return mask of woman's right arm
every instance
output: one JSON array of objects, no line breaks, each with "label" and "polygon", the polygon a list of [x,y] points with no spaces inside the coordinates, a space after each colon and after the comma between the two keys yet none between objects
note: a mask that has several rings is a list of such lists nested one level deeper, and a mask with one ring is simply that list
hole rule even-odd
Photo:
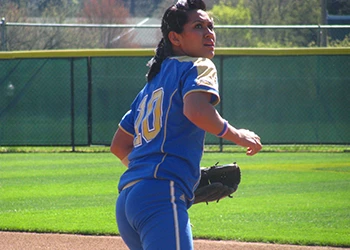
[{"label": "woman's right arm", "polygon": [[201,92],[193,92],[184,97],[184,113],[187,118],[193,123],[200,128],[212,134],[217,135],[222,134],[222,132],[225,132],[221,137],[243,147],[247,147],[247,155],[253,155],[260,151],[262,147],[260,140],[260,137],[253,132],[245,129],[237,129],[231,125],[225,120],[221,116],[210,102],[211,97],[211,93]]}]

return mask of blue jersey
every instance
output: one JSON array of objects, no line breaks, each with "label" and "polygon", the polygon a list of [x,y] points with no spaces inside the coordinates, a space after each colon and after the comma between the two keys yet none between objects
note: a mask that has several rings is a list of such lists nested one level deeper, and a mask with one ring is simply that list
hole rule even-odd
[{"label": "blue jersey", "polygon": [[183,113],[183,98],[191,92],[206,92],[212,94],[212,104],[216,105],[220,100],[218,89],[217,73],[216,68],[211,60],[204,58],[196,58],[183,56],[164,59],[160,72],[149,82],[143,88],[132,103],[131,108],[124,116],[118,127],[134,137],[133,143],[134,147],[128,157],[130,162],[128,168],[121,178],[118,187],[120,191],[127,184],[138,179],[165,179],[172,180],[180,186],[189,200],[193,200],[193,193],[199,181],[200,175],[200,162],[203,152],[205,135],[205,131],[193,124]]}]

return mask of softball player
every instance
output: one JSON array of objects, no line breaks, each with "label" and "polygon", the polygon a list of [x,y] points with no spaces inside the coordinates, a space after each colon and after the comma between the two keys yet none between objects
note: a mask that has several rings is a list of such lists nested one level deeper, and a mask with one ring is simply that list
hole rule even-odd
[{"label": "softball player", "polygon": [[118,188],[120,193],[117,201],[116,210],[117,223],[120,235],[131,250],[176,249],[193,249],[192,233],[187,211],[193,203],[194,197],[193,193],[200,179],[200,162],[203,152],[205,132],[217,135],[247,148],[247,155],[253,155],[261,149],[260,138],[253,132],[242,129],[236,129],[220,116],[214,106],[220,101],[216,68],[210,59],[214,56],[215,36],[212,20],[205,11],[205,3],[200,0],[180,1],[167,9],[163,17],[161,26],[163,37],[157,48],[155,57],[149,62],[150,69],[147,76],[148,82],[135,98],[130,109],[122,119],[112,141],[111,150],[128,168],[120,179]]}]

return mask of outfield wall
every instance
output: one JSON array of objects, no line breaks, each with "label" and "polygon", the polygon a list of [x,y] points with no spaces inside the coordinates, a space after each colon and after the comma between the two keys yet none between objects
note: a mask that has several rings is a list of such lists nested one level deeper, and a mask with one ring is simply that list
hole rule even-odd
[{"label": "outfield wall", "polygon": [[[0,146],[19,145],[89,145],[94,144],[109,145],[120,119],[128,109],[134,97],[145,83],[146,63],[155,54],[152,49],[108,50],[21,51],[13,52],[0,52]],[[239,128],[247,128],[259,133],[264,144],[350,144],[350,48],[278,49],[244,49],[218,48],[214,59],[218,72],[222,102],[216,107],[230,123]],[[228,143],[208,134],[206,144]]]}]

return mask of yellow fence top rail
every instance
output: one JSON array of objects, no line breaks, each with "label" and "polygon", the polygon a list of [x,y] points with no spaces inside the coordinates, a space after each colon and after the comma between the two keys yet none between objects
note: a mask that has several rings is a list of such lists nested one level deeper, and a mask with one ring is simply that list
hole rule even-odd
[{"label": "yellow fence top rail", "polygon": [[[76,50],[54,50],[12,51],[0,52],[0,59],[10,59],[33,58],[68,58],[91,57],[103,57],[144,56],[151,57],[155,54],[154,49],[82,49]],[[333,48],[217,48],[215,51],[216,55],[232,55],[243,56],[247,55],[254,56],[273,56],[296,55],[350,55],[350,48],[337,48],[331,47]]]}]

